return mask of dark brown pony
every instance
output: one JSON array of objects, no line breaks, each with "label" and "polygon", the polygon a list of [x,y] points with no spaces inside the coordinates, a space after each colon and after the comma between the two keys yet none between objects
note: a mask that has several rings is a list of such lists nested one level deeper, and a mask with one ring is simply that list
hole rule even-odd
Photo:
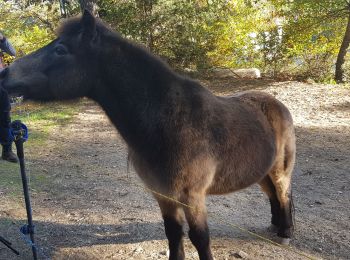
[{"label": "dark brown pony", "polygon": [[27,99],[45,101],[70,99],[86,96],[99,103],[128,144],[131,158],[137,172],[148,187],[191,206],[191,209],[159,196],[155,196],[159,204],[164,221],[166,235],[169,241],[170,259],[184,259],[183,238],[183,225],[185,217],[189,226],[189,237],[198,251],[200,259],[212,259],[205,201],[206,196],[210,194],[224,194],[242,189],[258,182],[270,199],[272,215],[272,223],[278,227],[278,236],[287,240],[291,237],[293,226],[291,212],[291,177],[295,159],[295,137],[292,118],[287,108],[272,96],[258,92],[244,92],[228,97],[215,96],[208,90],[195,81],[178,75],[160,60],[142,48],[122,38],[86,12],[81,18],[70,19],[61,27],[57,39],[41,49],[16,61],[1,75],[3,86],[11,92],[19,92]]}]

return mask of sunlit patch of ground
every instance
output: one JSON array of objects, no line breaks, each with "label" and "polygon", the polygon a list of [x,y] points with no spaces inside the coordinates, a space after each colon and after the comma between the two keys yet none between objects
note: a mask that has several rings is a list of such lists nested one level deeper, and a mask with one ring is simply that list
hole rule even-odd
[{"label": "sunlit patch of ground", "polygon": [[[141,183],[133,170],[127,171],[127,151],[124,143],[102,111],[92,102],[83,100],[73,104],[32,105],[26,108],[15,107],[15,112],[29,127],[33,134],[25,147],[27,155],[27,165],[30,176],[34,218],[37,229],[37,240],[44,254],[54,259],[167,259],[167,243],[158,207],[151,194],[140,188]],[[350,167],[350,100],[349,89],[335,86],[288,82],[278,83],[270,81],[239,81],[232,79],[211,79],[203,82],[217,93],[226,95],[240,90],[257,89],[273,94],[290,108],[296,125],[297,143],[297,161],[293,179],[293,190],[295,209],[296,229],[295,238],[292,242],[293,252],[257,239],[241,232],[219,220],[224,220],[274,240],[276,235],[269,230],[270,212],[268,201],[256,185],[245,190],[225,196],[208,197],[209,222],[215,259],[236,259],[236,253],[240,251],[247,253],[250,259],[306,259],[294,251],[326,259],[347,259],[349,255],[350,205],[349,171]],[[18,166],[0,161],[0,234],[12,242],[14,247],[21,251],[23,259],[30,259],[31,252],[18,234],[18,227],[25,222],[25,212],[22,199]],[[198,259],[196,252],[187,238],[185,248],[187,259]],[[0,243],[0,259],[19,259]]]}]

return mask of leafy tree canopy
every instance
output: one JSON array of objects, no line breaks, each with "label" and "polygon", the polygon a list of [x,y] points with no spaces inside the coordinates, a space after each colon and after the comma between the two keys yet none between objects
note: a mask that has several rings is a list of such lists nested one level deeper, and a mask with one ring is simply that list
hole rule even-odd
[{"label": "leafy tree canopy", "polygon": [[[232,68],[249,67],[257,67],[268,75],[275,76],[287,75],[302,78],[311,77],[317,80],[332,80],[336,61],[342,47],[346,54],[347,46],[344,38],[349,16],[349,3],[344,0],[258,0],[92,0],[64,0],[52,1],[30,0],[0,0],[0,28],[10,39],[21,55],[28,53],[46,44],[54,38],[54,31],[61,18],[78,14],[82,8],[89,8],[123,35],[147,46],[152,52],[156,53],[178,68],[205,69],[213,67],[228,67]],[[350,65],[345,64],[345,69]]]}]

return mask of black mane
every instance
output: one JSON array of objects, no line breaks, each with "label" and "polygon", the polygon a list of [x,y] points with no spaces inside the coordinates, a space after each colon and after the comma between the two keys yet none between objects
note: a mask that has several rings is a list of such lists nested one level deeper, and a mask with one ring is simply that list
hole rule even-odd
[{"label": "black mane", "polygon": [[[141,66],[145,64],[145,63],[149,65],[148,67],[139,67],[136,70],[141,71],[147,69],[151,72],[155,70],[160,74],[164,72],[175,77],[182,78],[188,80],[192,80],[188,78],[180,75],[173,71],[167,63],[157,56],[153,54],[144,46],[140,44],[135,43],[123,37],[117,32],[116,32],[107,24],[96,18],[96,31],[99,38],[100,36],[102,43],[107,44],[113,45],[120,48],[124,51],[130,53],[130,57],[132,57],[139,60],[136,65],[140,64]],[[58,37],[70,38],[80,34],[82,32],[82,28],[81,17],[77,17],[68,19],[58,28],[57,33]]]}]

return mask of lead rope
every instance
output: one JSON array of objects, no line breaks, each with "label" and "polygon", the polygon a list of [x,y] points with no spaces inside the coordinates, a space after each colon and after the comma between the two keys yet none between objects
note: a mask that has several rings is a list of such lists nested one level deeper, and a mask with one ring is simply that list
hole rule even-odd
[{"label": "lead rope", "polygon": [[[259,239],[269,243],[282,249],[284,249],[304,257],[307,259],[314,260],[318,260],[319,258],[310,255],[303,252],[301,252],[287,245],[282,245],[274,241],[256,233],[229,222],[223,219],[218,217],[217,215],[210,212],[208,212],[208,215],[214,219],[217,220],[218,223],[230,226],[242,232]],[[143,185],[141,185],[131,180],[131,178],[127,180],[130,184],[143,189],[158,196],[166,199],[173,202],[185,207],[189,208],[193,210],[196,210],[196,208],[180,201],[176,199],[163,194],[154,190]],[[128,162],[128,167],[127,171],[129,171],[129,164]],[[130,158],[128,154],[128,156],[128,161]],[[129,177],[129,172],[128,175]]]},{"label": "lead rope", "polygon": [[[269,243],[283,249],[285,249],[292,252],[311,260],[317,260],[318,258],[297,250],[287,245],[282,245],[276,242],[261,235],[255,233],[239,226],[217,217],[217,215],[210,212],[208,212],[208,215],[213,218],[217,220],[219,223],[228,225],[239,230],[243,233],[249,234],[249,235]],[[153,190],[149,188],[136,183],[129,180],[130,184],[132,184],[152,193],[156,195],[167,199],[178,204],[191,209],[195,209],[195,207],[189,205],[179,201],[175,199],[158,192]]]}]

